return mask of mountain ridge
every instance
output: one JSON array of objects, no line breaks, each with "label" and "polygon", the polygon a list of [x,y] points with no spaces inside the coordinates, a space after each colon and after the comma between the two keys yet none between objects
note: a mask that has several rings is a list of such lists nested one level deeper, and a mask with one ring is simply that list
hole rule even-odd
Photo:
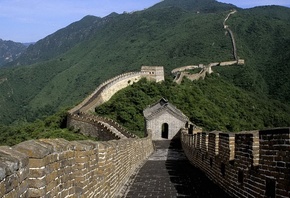
[{"label": "mountain ridge", "polygon": [[54,33],[49,35],[33,44],[29,46],[25,52],[16,60],[5,66],[8,67],[18,65],[27,65],[36,63],[42,61],[46,61],[50,59],[54,58],[61,54],[66,52],[79,43],[89,38],[98,28],[102,26],[102,24],[106,18],[102,18],[90,15],[87,15],[80,20],[69,25],[59,30]]},{"label": "mountain ridge", "polygon": [[156,9],[170,7],[177,7],[188,11],[195,12],[213,13],[214,12],[226,11],[232,9],[237,9],[236,5],[219,2],[215,0],[185,0],[181,1],[171,0],[165,0],[161,2],[160,2],[149,8],[150,9]]}]

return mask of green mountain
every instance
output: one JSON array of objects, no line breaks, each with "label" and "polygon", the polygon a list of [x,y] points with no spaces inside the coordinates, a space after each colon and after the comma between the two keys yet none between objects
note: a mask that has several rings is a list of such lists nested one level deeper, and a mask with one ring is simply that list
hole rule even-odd
[{"label": "green mountain", "polygon": [[1,39],[0,40],[0,67],[16,59],[25,51],[26,47],[25,45],[21,43],[17,43],[12,41],[5,41]]},{"label": "green mountain", "polygon": [[290,55],[289,51],[290,47],[290,9],[288,8],[277,6],[266,6],[240,11],[229,20],[231,29],[234,31],[237,38],[237,43],[240,56],[246,59],[247,64],[246,64],[248,72],[243,74],[247,78],[241,83],[240,73],[235,74],[232,79],[236,85],[240,85],[244,88],[261,94],[265,94],[289,104],[290,100],[290,81],[289,77],[290,71]]},{"label": "green mountain", "polygon": [[235,5],[218,2],[215,0],[184,0],[180,1],[172,0],[165,0],[151,7],[150,9],[161,9],[165,8],[174,7],[181,8],[181,9],[193,12],[211,13],[215,13],[221,11],[227,11],[234,8],[238,8]]},{"label": "green mountain", "polygon": [[100,28],[108,19],[108,17],[103,19],[93,16],[87,16],[77,22],[73,23],[66,27],[40,40],[33,45],[30,45],[26,51],[16,60],[5,66],[22,65],[27,65],[35,63],[52,59],[69,50],[80,42],[84,41],[90,37],[95,33],[96,29]]},{"label": "green mountain", "polygon": [[[237,7],[232,5],[220,3],[213,0],[182,0],[178,1],[166,0],[146,10],[132,13],[119,14],[113,14],[103,18],[89,16],[45,38],[27,49],[26,53],[10,66],[0,70],[0,83],[0,123],[5,124],[22,121],[32,121],[43,116],[50,115],[62,107],[73,106],[79,102],[105,80],[122,73],[134,70],[139,70],[142,65],[163,65],[168,75],[173,68],[188,65],[233,60],[231,38],[224,33],[223,22],[230,10]],[[290,9],[276,6],[270,7],[260,7],[246,10],[240,9],[227,22],[235,35],[238,49],[238,55],[247,61],[245,66],[224,67],[214,69],[215,72],[219,73],[220,79],[236,86],[269,102],[272,109],[285,107],[271,100],[276,99],[289,105],[289,93],[290,81],[287,77],[289,73],[289,23]],[[217,86],[216,88],[222,92],[227,91]],[[206,119],[206,112],[202,119]],[[251,97],[253,101],[256,97]]]}]

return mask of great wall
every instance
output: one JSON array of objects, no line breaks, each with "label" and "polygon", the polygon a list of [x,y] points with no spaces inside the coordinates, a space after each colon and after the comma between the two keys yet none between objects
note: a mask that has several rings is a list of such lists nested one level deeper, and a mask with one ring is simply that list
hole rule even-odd
[{"label": "great wall", "polygon": [[96,107],[107,101],[118,91],[138,81],[142,78],[159,82],[164,80],[164,74],[163,67],[153,67],[143,66],[140,72],[134,72],[122,74],[107,81],[98,86],[96,90],[82,102],[72,109],[68,111],[68,119],[67,127],[73,127],[86,135],[97,137],[103,141],[94,142],[92,141],[76,141],[70,142],[63,139],[46,139],[26,141],[12,147],[4,146],[0,146],[0,197],[8,198],[23,197],[114,197],[124,185],[136,168],[146,160],[153,151],[153,145],[150,131],[147,131],[148,136],[141,139],[127,131],[115,121],[90,114]]},{"label": "great wall", "polygon": [[[146,138],[137,138],[114,121],[89,114],[89,111],[100,104],[95,98],[102,98],[103,102],[108,100],[105,96],[109,97],[117,91],[116,86],[127,81],[127,86],[134,80],[145,78],[158,82],[163,78],[156,75],[156,71],[164,71],[157,67],[152,67],[150,71],[129,74],[121,75],[100,85],[94,92],[79,105],[69,111],[68,126],[73,126],[85,134],[97,137],[104,140],[96,142],[90,141],[76,141],[70,142],[63,139],[46,139],[26,141],[12,147],[0,146],[0,197],[8,198],[13,197],[115,197],[134,171],[147,159],[154,150],[150,130]],[[235,197],[289,197],[290,193],[290,128],[261,131],[235,133],[213,132],[194,132],[192,135],[189,129],[183,128],[181,132],[181,141],[186,155],[192,164],[204,171],[206,175],[218,184],[229,194]],[[102,94],[108,91],[112,94]],[[82,108],[87,106],[91,108]]]},{"label": "great wall", "polygon": [[[232,48],[233,54],[233,56],[234,60],[232,61],[216,62],[205,65],[203,64],[186,66],[180,67],[173,70],[171,72],[175,77],[174,81],[178,84],[182,83],[183,77],[185,77],[192,81],[196,80],[203,79],[205,78],[206,74],[210,74],[213,73],[212,67],[221,66],[243,65],[245,64],[245,60],[238,57],[237,48],[235,39],[234,35],[232,31],[226,23],[230,16],[236,13],[238,11],[236,10],[232,10],[226,17],[223,22],[223,26],[227,33],[229,33],[231,39],[233,50]],[[195,69],[200,69],[199,73],[192,74],[186,71],[193,70],[197,70]]]},{"label": "great wall", "polygon": [[[69,141],[62,139],[43,139],[26,141],[12,147],[0,146],[0,197],[6,198],[23,197],[118,197],[120,190],[132,174],[151,154],[154,150],[151,131],[147,131],[148,136],[144,138],[139,138],[133,135],[113,120],[96,116],[90,113],[97,107],[108,100],[118,91],[143,78],[157,82],[164,81],[164,74],[163,67],[142,67],[141,71],[123,74],[104,82],[86,99],[68,112],[68,127],[73,127],[86,135],[97,137],[104,141]],[[192,164],[200,169],[212,180],[231,196],[238,197],[273,197],[290,198],[290,128],[233,133],[217,132],[194,132],[187,128],[181,128],[180,137],[184,152]],[[187,67],[181,69],[186,71]]]}]

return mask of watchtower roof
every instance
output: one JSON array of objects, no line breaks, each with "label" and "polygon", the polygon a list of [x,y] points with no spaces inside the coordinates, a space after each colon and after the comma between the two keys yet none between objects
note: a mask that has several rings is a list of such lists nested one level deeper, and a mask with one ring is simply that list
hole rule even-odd
[{"label": "watchtower roof", "polygon": [[167,112],[169,113],[180,120],[187,121],[189,120],[187,116],[186,116],[178,109],[164,98],[163,98],[156,102],[156,103],[151,105],[145,109],[144,108],[143,114],[146,119],[149,120],[153,119],[161,114],[166,111]]}]

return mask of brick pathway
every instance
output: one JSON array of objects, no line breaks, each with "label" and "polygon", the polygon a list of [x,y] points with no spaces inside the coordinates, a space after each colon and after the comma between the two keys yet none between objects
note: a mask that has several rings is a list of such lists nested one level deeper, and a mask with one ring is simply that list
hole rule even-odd
[{"label": "brick pathway", "polygon": [[127,188],[123,197],[132,198],[137,198],[141,197],[146,198],[148,197],[163,198],[188,197],[205,198],[213,197],[218,198],[228,198],[230,197],[214,184],[198,169],[191,165],[184,155],[179,141],[156,141],[155,143],[156,150],[136,174],[131,177],[131,185],[129,181]]}]

